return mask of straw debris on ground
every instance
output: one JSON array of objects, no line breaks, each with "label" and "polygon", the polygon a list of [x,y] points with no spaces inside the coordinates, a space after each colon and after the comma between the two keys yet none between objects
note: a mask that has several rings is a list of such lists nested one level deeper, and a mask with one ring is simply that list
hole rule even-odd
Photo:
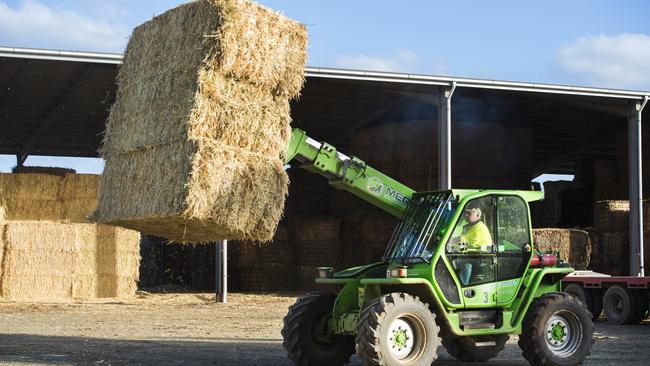
[{"label": "straw debris on ground", "polygon": [[290,135],[289,99],[297,97],[303,85],[307,35],[303,25],[252,2],[239,0],[203,0],[181,5],[137,27],[131,36],[117,80],[119,88],[110,115],[101,152],[106,161],[95,221],[115,224],[178,241],[206,241],[224,239],[271,240],[282,214],[289,183],[281,159]]}]

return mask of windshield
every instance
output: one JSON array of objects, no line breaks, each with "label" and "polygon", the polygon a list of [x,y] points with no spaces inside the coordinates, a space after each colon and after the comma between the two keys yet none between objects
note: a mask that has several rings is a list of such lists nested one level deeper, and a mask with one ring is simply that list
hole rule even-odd
[{"label": "windshield", "polygon": [[415,193],[400,222],[395,229],[385,253],[382,259],[386,261],[393,260],[405,263],[423,261],[428,261],[431,257],[451,219],[457,204],[451,191],[436,191],[438,192]]}]

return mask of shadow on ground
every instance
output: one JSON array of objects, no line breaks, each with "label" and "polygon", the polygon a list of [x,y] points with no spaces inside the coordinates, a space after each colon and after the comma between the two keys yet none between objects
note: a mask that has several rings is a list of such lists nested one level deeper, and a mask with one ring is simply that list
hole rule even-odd
[{"label": "shadow on ground", "polygon": [[[291,362],[287,359],[280,340],[276,339],[206,338],[196,338],[145,340],[113,339],[22,334],[0,334],[0,364],[17,366],[36,365],[139,365],[147,366],[177,365],[292,366]],[[585,361],[584,365],[645,365],[650,357],[650,323],[637,326],[613,326],[599,321],[596,326],[595,343],[590,357]],[[491,361],[486,365],[520,366],[527,365],[521,356],[521,352],[514,341],[509,342],[498,358]],[[441,347],[439,360],[435,365],[445,366],[458,365],[483,365],[475,363],[460,363],[454,360]],[[359,358],[353,357],[350,364],[357,366],[361,364]]]},{"label": "shadow on ground", "polygon": [[[0,365],[141,365],[145,366],[162,365],[228,365],[291,366],[292,364],[287,358],[279,340],[213,338],[209,339],[158,340],[124,340],[16,334],[1,334],[0,339]],[[526,365],[525,361],[500,359],[487,363],[493,365]],[[442,351],[438,365],[463,365],[452,359]],[[361,365],[359,359],[354,356],[349,365]],[[467,365],[481,365],[475,363]]]}]

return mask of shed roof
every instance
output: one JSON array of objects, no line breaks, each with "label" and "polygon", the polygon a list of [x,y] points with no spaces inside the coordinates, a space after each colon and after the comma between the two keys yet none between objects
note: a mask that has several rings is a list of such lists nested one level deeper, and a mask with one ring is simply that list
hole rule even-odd
[{"label": "shed roof", "polygon": [[[459,121],[479,120],[530,126],[535,131],[534,148],[536,165],[560,172],[570,169],[566,163],[551,164],[558,152],[576,155],[594,153],[605,154],[617,148],[611,139],[611,131],[626,127],[629,100],[640,100],[650,97],[650,92],[626,90],[438,76],[306,67],[307,81],[301,98],[291,106],[295,126],[307,129],[312,136],[346,145],[353,130],[366,126],[391,121],[415,119],[435,119],[437,115],[437,97],[440,89],[457,85],[453,101],[453,119]],[[0,47],[0,153],[20,156],[37,155],[96,157],[107,115],[115,97],[116,86],[114,82],[118,66],[122,60],[122,54]]]}]

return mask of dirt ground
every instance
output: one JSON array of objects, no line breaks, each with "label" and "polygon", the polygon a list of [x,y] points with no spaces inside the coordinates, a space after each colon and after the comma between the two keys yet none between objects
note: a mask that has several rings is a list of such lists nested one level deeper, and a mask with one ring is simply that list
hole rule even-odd
[{"label": "dirt ground", "polygon": [[[288,306],[296,300],[294,295],[229,294],[229,304],[216,304],[212,294],[152,294],[142,293],[136,298],[121,302],[94,302],[66,304],[32,304],[0,302],[0,365],[198,365],[291,365],[281,345],[280,328]],[[650,363],[650,323],[634,326],[611,326],[604,322],[598,322],[594,349],[584,365],[645,365]],[[526,365],[516,344],[516,338],[511,338],[506,348],[497,359],[486,364],[494,365]],[[441,349],[440,359],[435,365],[461,365]],[[360,360],[353,356],[351,365],[360,365]]]}]

